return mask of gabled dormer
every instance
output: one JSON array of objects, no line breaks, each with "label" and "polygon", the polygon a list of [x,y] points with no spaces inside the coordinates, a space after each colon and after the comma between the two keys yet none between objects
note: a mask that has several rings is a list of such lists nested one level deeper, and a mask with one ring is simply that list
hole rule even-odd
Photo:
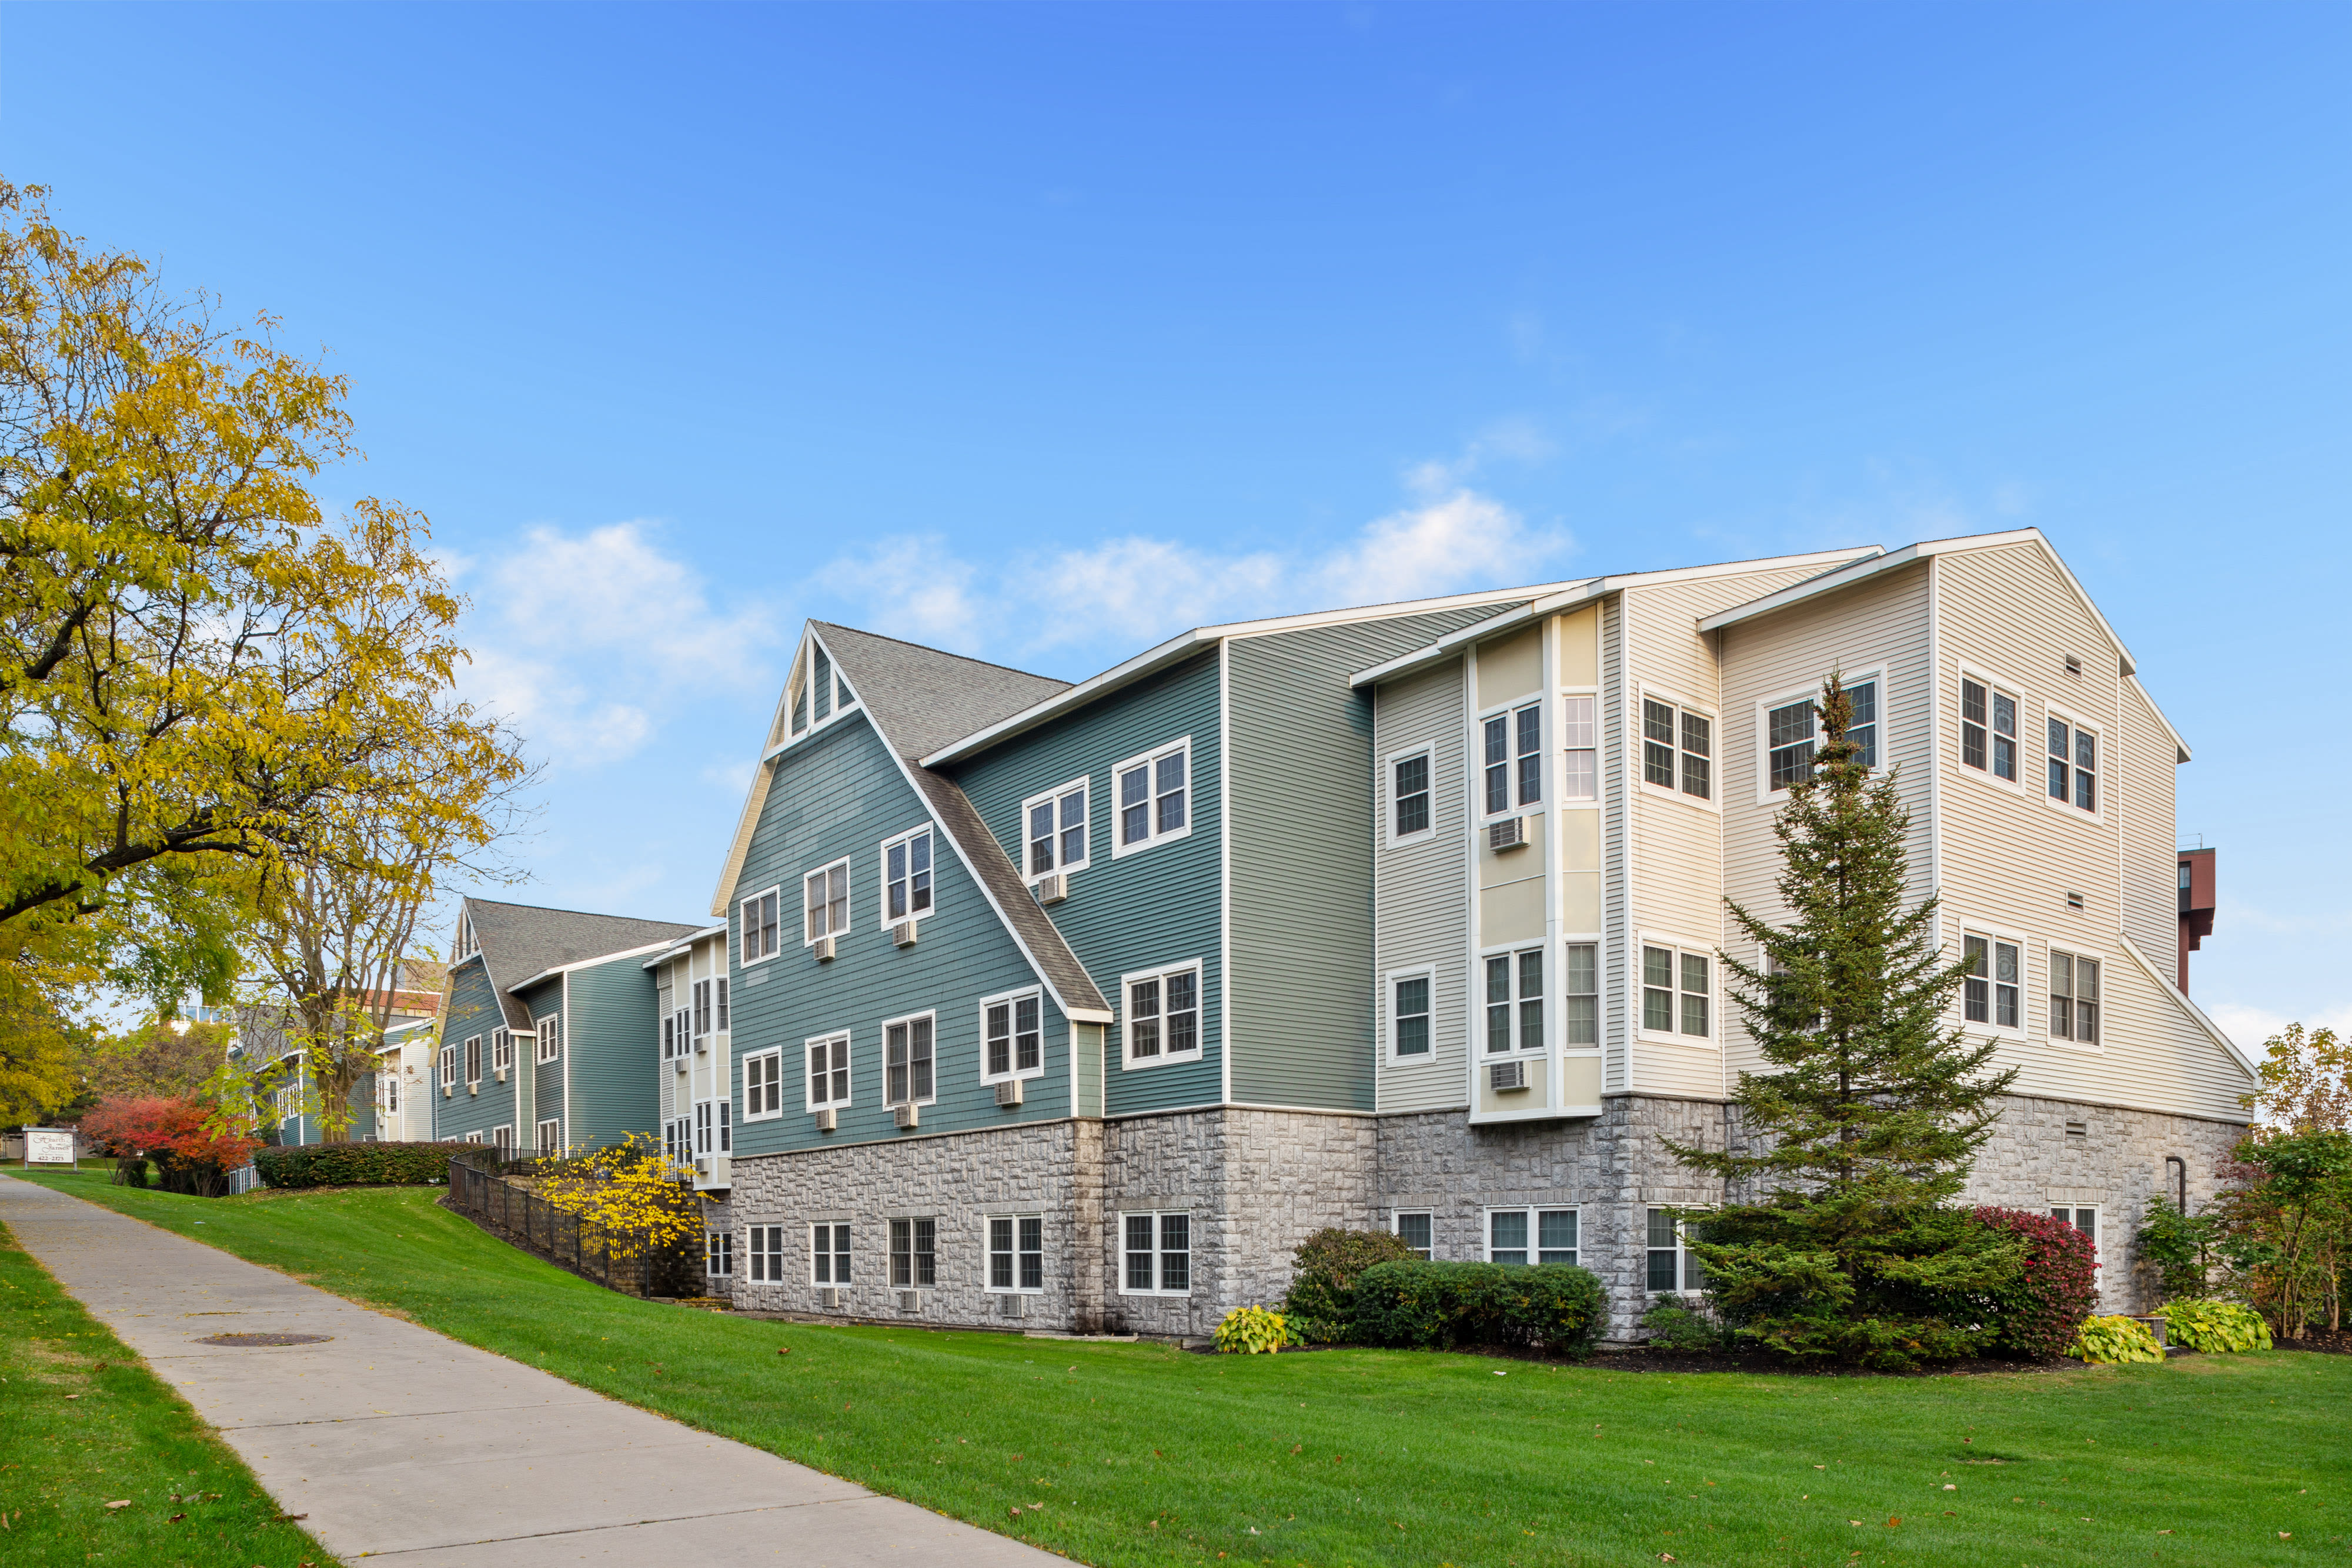
[{"label": "gabled dormer", "polygon": [[856,695],[812,622],[804,631],[789,679],[784,701],[780,705],[779,722],[769,744],[772,747],[818,729],[858,706]]}]

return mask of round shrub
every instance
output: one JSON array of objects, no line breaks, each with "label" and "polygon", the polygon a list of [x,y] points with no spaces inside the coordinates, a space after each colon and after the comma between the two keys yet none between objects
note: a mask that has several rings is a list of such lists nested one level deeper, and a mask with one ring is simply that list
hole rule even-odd
[{"label": "round shrub", "polygon": [[1293,1333],[1305,1343],[1332,1343],[1348,1336],[1355,1286],[1364,1270],[1379,1263],[1418,1260],[1418,1255],[1401,1239],[1388,1232],[1328,1228],[1311,1236],[1294,1250],[1295,1277],[1282,1306]]},{"label": "round shrub", "polygon": [[448,1163],[457,1149],[479,1145],[455,1145],[444,1143],[346,1143],[262,1148],[254,1154],[253,1162],[265,1186],[288,1188],[380,1185],[434,1185],[446,1182]]},{"label": "round shrub", "polygon": [[2065,1221],[2033,1212],[1979,1207],[1972,1216],[1978,1224],[2006,1233],[2022,1244],[2022,1268],[2010,1282],[1994,1290],[1985,1304],[1998,1328],[1997,1346],[2025,1359],[2049,1360],[2068,1353],[2096,1300],[2096,1259],[2092,1242]]},{"label": "round shrub", "polygon": [[1573,1354],[1591,1343],[1602,1318],[1599,1279],[1585,1270],[1566,1265],[1509,1266],[1471,1262],[1424,1262],[1417,1260],[1375,1264],[1356,1279],[1352,1334],[1360,1343],[1407,1348],[1444,1349],[1464,1344],[1514,1344]]}]

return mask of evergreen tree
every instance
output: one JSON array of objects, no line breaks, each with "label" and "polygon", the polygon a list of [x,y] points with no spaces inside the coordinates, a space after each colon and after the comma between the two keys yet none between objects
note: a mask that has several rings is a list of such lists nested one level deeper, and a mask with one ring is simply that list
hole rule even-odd
[{"label": "evergreen tree", "polygon": [[1892,771],[1874,779],[1848,732],[1853,701],[1832,674],[1815,711],[1822,731],[1810,779],[1794,783],[1775,827],[1784,862],[1779,889],[1792,920],[1778,929],[1729,903],[1734,922],[1762,948],[1762,967],[1721,955],[1749,1033],[1776,1072],[1742,1073],[1735,1100],[1742,1111],[1742,1146],[1719,1152],[1669,1144],[1684,1164],[1724,1177],[1742,1201],[1705,1217],[1693,1248],[1711,1273],[1709,1295],[1743,1339],[1799,1356],[1832,1356],[1887,1368],[1970,1353],[1992,1340],[1980,1303],[2021,1266],[2015,1243],[1951,1207],[2016,1071],[1989,1073],[1993,1045],[1969,1046],[1945,1011],[1967,976],[1967,960],[1947,961],[1935,943],[1937,900],[1906,908],[1906,812]]}]

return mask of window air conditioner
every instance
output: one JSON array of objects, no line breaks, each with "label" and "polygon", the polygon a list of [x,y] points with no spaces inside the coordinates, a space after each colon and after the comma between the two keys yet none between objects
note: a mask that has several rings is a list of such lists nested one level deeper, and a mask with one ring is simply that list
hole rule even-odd
[{"label": "window air conditioner", "polygon": [[918,923],[913,918],[894,924],[891,928],[891,935],[895,946],[903,947],[914,946],[918,939]]},{"label": "window air conditioner", "polygon": [[836,1112],[832,1108],[828,1107],[817,1110],[814,1113],[814,1124],[817,1131],[829,1133],[836,1130],[837,1123]]},{"label": "window air conditioner", "polygon": [[501,1067],[495,1070],[495,1081],[499,1083],[505,1083],[508,1079],[509,1071],[508,1068]]},{"label": "window air conditioner", "polygon": [[919,1108],[912,1103],[903,1103],[893,1107],[894,1126],[901,1130],[917,1128],[919,1123]]},{"label": "window air conditioner", "polygon": [[1016,1078],[999,1082],[995,1086],[995,1103],[1000,1107],[1017,1107],[1023,1103],[1023,1081]]},{"label": "window air conditioner", "polygon": [[902,1290],[898,1292],[898,1308],[903,1312],[915,1312],[920,1310],[920,1291],[914,1290]]},{"label": "window air conditioner", "polygon": [[710,1175],[712,1165],[710,1157],[707,1155],[697,1155],[694,1162],[694,1166],[697,1176],[706,1178]]},{"label": "window air conditioner", "polygon": [[694,1052],[698,1055],[703,1055],[708,1054],[709,1048],[709,1039],[708,1035],[697,1037],[694,1040]]},{"label": "window air conditioner", "polygon": [[837,1287],[819,1287],[818,1293],[821,1307],[825,1310],[839,1310],[842,1305],[842,1293]]},{"label": "window air conditioner", "polygon": [[454,1097],[454,1086],[445,1082],[441,1087],[441,1092],[445,1098]]},{"label": "window air conditioner", "polygon": [[675,1072],[685,1073],[688,1068],[688,1059],[683,1055],[675,1058],[673,1062]]},{"label": "window air conditioner", "polygon": [[826,936],[815,940],[811,946],[815,957],[821,963],[831,962],[836,957],[837,936]]},{"label": "window air conditioner", "polygon": [[1066,874],[1056,873],[1041,877],[1034,883],[1034,892],[1040,905],[1052,905],[1065,901],[1068,895],[1068,880]]},{"label": "window air conditioner", "polygon": [[1528,1088],[1526,1063],[1523,1060],[1491,1063],[1489,1069],[1490,1087],[1495,1092],[1523,1091]]},{"label": "window air conditioner", "polygon": [[1516,817],[1489,825],[1487,831],[1488,847],[1491,852],[1502,852],[1527,846],[1528,841],[1524,817]]},{"label": "window air conditioner", "polygon": [[1001,1316],[1010,1319],[1019,1319],[1025,1318],[1026,1297],[1023,1295],[1010,1292],[999,1295],[999,1312]]}]

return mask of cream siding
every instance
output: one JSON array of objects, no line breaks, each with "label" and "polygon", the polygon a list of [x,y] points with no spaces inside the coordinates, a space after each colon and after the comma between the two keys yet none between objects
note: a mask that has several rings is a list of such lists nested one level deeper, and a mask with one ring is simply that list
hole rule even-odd
[{"label": "cream siding", "polygon": [[1600,763],[1602,802],[1603,925],[1602,985],[1603,1093],[1622,1093],[1630,1091],[1633,1061],[1631,1044],[1627,942],[1632,905],[1628,892],[1635,871],[1635,853],[1627,800],[1633,780],[1625,696],[1625,597],[1621,593],[1603,602],[1601,641]]},{"label": "cream siding", "polygon": [[2164,965],[2168,975],[2177,976],[2179,933],[2177,788],[2178,752],[2175,740],[2137,684],[2126,680],[2120,686],[2123,736],[2117,752],[2122,763],[2123,851],[2119,870],[2118,902],[2123,929],[2149,957]]},{"label": "cream siding", "polygon": [[[1381,685],[1375,693],[1373,752],[1381,774],[1374,782],[1383,814],[1375,862],[1378,1107],[1381,1112],[1437,1110],[1464,1104],[1468,1008],[1465,965],[1468,941],[1467,798],[1465,765],[1465,662],[1460,658]],[[1391,995],[1386,977],[1393,971],[1426,966],[1432,969],[1432,1051],[1423,1061],[1399,1062],[1389,1055]],[[1390,758],[1425,746],[1431,755],[1431,834],[1392,849]]]}]

